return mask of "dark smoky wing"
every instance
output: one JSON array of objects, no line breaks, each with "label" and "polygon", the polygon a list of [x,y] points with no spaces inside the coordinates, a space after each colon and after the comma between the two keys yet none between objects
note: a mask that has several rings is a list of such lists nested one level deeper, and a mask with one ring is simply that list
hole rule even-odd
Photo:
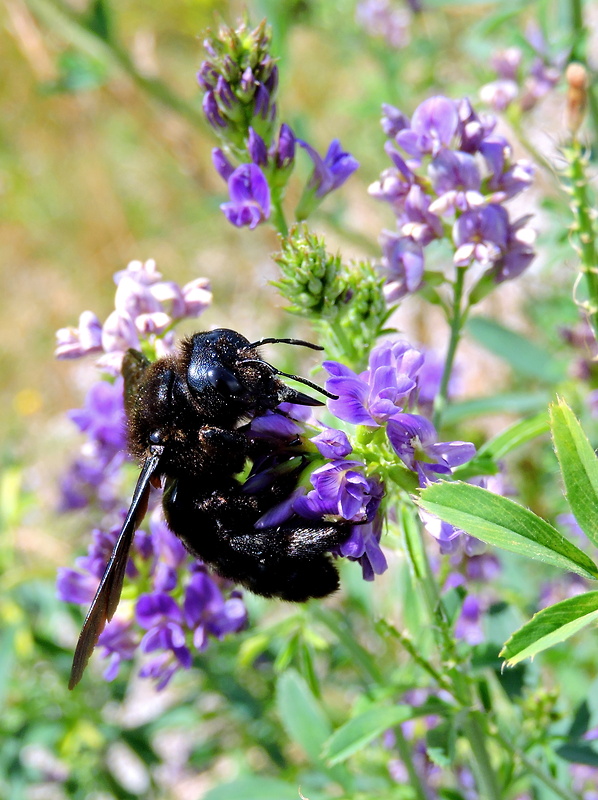
[{"label": "dark smoky wing", "polygon": [[139,393],[139,388],[141,384],[145,373],[151,362],[139,351],[129,348],[124,355],[121,371],[124,378],[124,397],[125,407],[128,413],[135,399]]},{"label": "dark smoky wing", "polygon": [[79,682],[100,636],[106,624],[114,615],[120,599],[129,553],[136,529],[140,526],[147,509],[150,487],[150,479],[157,469],[160,455],[152,455],[147,459],[139,476],[129,510],[111,556],[85,620],[76,647],[69,683],[69,689],[73,689]]}]

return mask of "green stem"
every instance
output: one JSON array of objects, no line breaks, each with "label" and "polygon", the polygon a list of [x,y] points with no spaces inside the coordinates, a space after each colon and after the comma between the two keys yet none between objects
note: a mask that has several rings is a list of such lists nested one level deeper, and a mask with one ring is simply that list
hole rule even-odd
[{"label": "green stem", "polygon": [[527,124],[527,116],[521,112],[516,115],[509,115],[509,121],[514,129],[518,139],[527,152],[537,164],[544,168],[546,175],[550,176],[555,183],[557,182],[554,165],[549,159],[544,156],[528,137],[525,132],[526,124],[522,124],[523,118]]},{"label": "green stem", "polygon": [[471,709],[473,702],[471,688],[466,675],[460,667],[455,641],[452,636],[444,607],[430,566],[421,532],[421,528],[407,509],[403,507],[401,516],[403,532],[405,539],[405,551],[410,563],[412,573],[421,585],[431,619],[441,634],[442,656],[445,672],[442,684],[450,681],[450,692],[466,711],[462,726],[462,730],[469,742],[474,759],[474,767],[479,786],[480,797],[484,800],[501,800],[501,794],[486,746],[485,728],[480,724],[477,711]]},{"label": "green stem", "polygon": [[384,621],[380,621],[379,625],[383,624],[383,631],[389,631],[392,636],[397,639],[402,646],[412,658],[414,662],[430,675],[439,687],[451,693],[453,688],[451,682],[442,674],[426,659],[421,654],[409,636]]},{"label": "green stem", "polygon": [[323,328],[324,326],[330,337],[336,342],[335,351],[331,355],[338,360],[352,367],[356,367],[355,363],[356,355],[354,346],[338,319],[336,319],[330,322],[326,320],[322,320],[318,322],[318,326]]},{"label": "green stem", "polygon": [[396,740],[397,749],[409,776],[409,787],[414,793],[416,800],[428,800],[428,796],[413,762],[412,754],[410,746],[400,728],[400,726],[394,729]]},{"label": "green stem", "polygon": [[582,35],[584,27],[582,0],[571,0],[570,4],[571,12],[571,18],[572,28],[576,39]]},{"label": "green stem", "polygon": [[272,197],[272,222],[280,235],[284,238],[288,238],[288,227],[282,205],[281,199],[279,198]]},{"label": "green stem", "polygon": [[519,760],[528,772],[532,774],[556,795],[563,800],[579,800],[578,795],[572,793],[558,784],[554,778],[524,753],[515,747],[510,739],[504,736],[499,731],[491,731],[491,735],[511,754],[514,759]]},{"label": "green stem", "polygon": [[588,185],[585,170],[585,160],[580,142],[576,138],[564,152],[570,164],[571,193],[572,197],[571,206],[574,218],[572,233],[577,239],[581,264],[580,269],[581,273],[585,274],[588,294],[588,302],[584,304],[595,335],[598,339],[598,263],[592,203],[588,195]]},{"label": "green stem", "polygon": [[458,267],[453,296],[453,303],[450,324],[450,339],[442,376],[440,388],[435,401],[433,422],[437,430],[440,428],[443,413],[448,404],[448,388],[456,352],[468,310],[462,310],[462,301],[466,267]]},{"label": "green stem", "polygon": [[503,796],[500,788],[486,748],[484,726],[480,723],[477,712],[472,712],[465,719],[462,725],[463,731],[467,737],[474,757],[473,768],[477,778],[479,795],[482,800],[502,800]]}]

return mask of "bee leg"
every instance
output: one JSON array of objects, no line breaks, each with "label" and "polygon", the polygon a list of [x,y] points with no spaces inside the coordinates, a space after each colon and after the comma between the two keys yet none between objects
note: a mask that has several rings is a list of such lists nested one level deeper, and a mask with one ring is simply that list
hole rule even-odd
[{"label": "bee leg", "polygon": [[202,468],[207,469],[213,469],[221,472],[224,468],[227,476],[242,471],[248,454],[249,444],[247,437],[242,433],[213,426],[207,426],[200,429],[198,434],[199,448],[202,454]]}]

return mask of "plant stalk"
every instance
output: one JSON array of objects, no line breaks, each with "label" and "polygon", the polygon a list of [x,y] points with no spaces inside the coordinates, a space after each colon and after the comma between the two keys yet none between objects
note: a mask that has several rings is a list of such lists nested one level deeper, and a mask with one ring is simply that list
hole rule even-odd
[{"label": "plant stalk", "polygon": [[450,322],[450,338],[439,391],[435,399],[433,423],[437,430],[440,428],[443,414],[448,404],[448,388],[457,349],[460,339],[467,312],[462,309],[463,290],[466,267],[458,267],[454,288],[452,310]]}]

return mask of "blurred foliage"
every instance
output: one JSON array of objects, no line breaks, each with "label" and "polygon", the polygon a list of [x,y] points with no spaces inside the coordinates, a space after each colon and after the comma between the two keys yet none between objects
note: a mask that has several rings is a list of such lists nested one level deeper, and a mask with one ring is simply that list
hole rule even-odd
[{"label": "blurred foliage", "polygon": [[[425,615],[404,564],[395,558],[388,573],[372,588],[347,567],[343,576],[343,598],[298,610],[250,597],[251,630],[213,646],[163,696],[123,675],[106,685],[95,664],[82,691],[66,691],[71,655],[81,617],[54,598],[55,568],[72,561],[71,551],[89,523],[80,515],[56,519],[57,482],[76,438],[63,413],[77,404],[93,377],[87,368],[52,361],[53,335],[87,307],[104,316],[112,306],[111,274],[133,258],[155,258],[165,276],[183,282],[204,274],[212,280],[216,302],[202,324],[232,325],[250,338],[285,333],[290,324],[270,280],[279,277],[270,255],[279,246],[272,233],[237,231],[228,225],[218,209],[226,190],[211,164],[212,137],[201,118],[195,73],[202,58],[201,33],[221,18],[231,23],[247,9],[253,21],[268,17],[281,63],[281,118],[320,147],[337,135],[363,165],[351,183],[318,218],[329,244],[351,258],[376,257],[378,232],[393,222],[387,210],[369,200],[365,189],[387,165],[378,121],[381,102],[409,110],[429,94],[474,95],[491,76],[487,54],[498,47],[522,43],[526,23],[538,20],[555,52],[571,43],[568,2],[423,2],[424,12],[412,19],[410,44],[397,51],[358,27],[350,0],[254,0],[248,3],[190,0],[154,5],[133,0],[62,3],[54,0],[5,0],[2,12],[0,81],[2,97],[0,180],[4,221],[1,243],[4,292],[1,324],[0,527],[0,798],[25,798],[264,798],[329,797],[417,797],[406,784],[388,785],[388,751],[382,745],[363,749],[344,731],[352,746],[333,764],[322,757],[322,746],[348,714],[366,714],[370,702],[387,699],[389,709],[403,691],[421,684],[422,664],[397,645],[397,629],[425,630],[418,647],[426,657]],[[542,257],[530,276],[492,296],[484,310],[504,327],[471,320],[466,397],[447,414],[448,432],[459,422],[460,438],[480,441],[505,418],[541,410],[559,382],[595,442],[597,431],[569,365],[576,356],[556,330],[578,319],[569,291],[575,276],[563,223],[570,215],[553,173],[538,176]],[[507,637],[534,609],[549,572],[507,554],[498,601],[486,617],[486,642],[474,648],[479,707],[509,708],[514,749],[523,730],[534,729],[532,752],[544,754],[554,776],[580,757],[579,738],[598,721],[597,665],[591,636],[580,637],[573,648],[549,651],[537,662],[502,673],[496,653]],[[546,442],[535,441],[507,460],[521,500],[551,520],[564,509],[554,456]],[[550,161],[563,134],[558,95],[525,119],[523,144]],[[431,309],[417,300],[400,311],[397,326],[424,344],[442,344]],[[438,762],[451,764],[450,742],[435,741]],[[379,741],[380,729],[367,727],[365,718],[359,741]],[[516,753],[511,768],[525,775],[525,764]],[[595,765],[596,753],[584,744],[583,757]],[[552,797],[535,782],[533,798]],[[442,796],[456,800],[463,797],[455,787]],[[590,1],[585,12],[594,21],[598,10]],[[465,402],[481,395],[477,411]],[[527,350],[508,337],[520,336]]]}]

